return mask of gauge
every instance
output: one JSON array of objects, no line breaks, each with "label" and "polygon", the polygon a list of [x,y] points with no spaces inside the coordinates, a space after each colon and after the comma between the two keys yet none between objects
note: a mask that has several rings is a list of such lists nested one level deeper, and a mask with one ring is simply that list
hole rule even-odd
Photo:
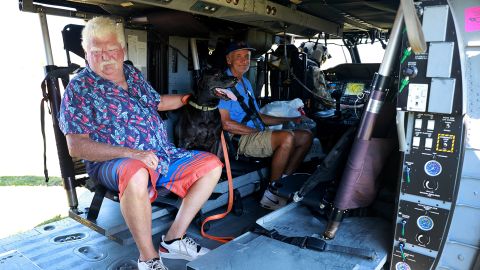
[{"label": "gauge", "polygon": [[395,265],[395,269],[398,270],[411,270],[411,267],[405,262],[399,262]]},{"label": "gauge", "polygon": [[442,166],[438,161],[434,160],[430,160],[425,163],[424,170],[427,175],[432,176],[438,176],[442,171]]},{"label": "gauge", "polygon": [[417,220],[417,225],[420,229],[424,231],[428,231],[432,229],[434,225],[434,223],[432,219],[430,217],[426,216],[420,216]]}]

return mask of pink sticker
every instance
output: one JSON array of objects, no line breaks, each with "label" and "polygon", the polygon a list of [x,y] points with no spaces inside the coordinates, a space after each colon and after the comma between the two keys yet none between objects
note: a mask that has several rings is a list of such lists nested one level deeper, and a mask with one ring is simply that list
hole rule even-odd
[{"label": "pink sticker", "polygon": [[480,31],[480,7],[472,7],[465,9],[465,31],[468,32]]}]

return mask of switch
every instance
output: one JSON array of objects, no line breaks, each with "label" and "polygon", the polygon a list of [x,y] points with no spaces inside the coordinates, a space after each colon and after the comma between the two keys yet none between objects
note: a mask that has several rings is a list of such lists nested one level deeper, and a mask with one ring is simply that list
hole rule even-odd
[{"label": "switch", "polygon": [[413,137],[413,139],[412,146],[417,147],[421,146],[420,145],[420,137]]},{"label": "switch", "polygon": [[428,120],[427,125],[427,130],[434,130],[435,122],[435,120]]},{"label": "switch", "polygon": [[433,143],[433,139],[431,138],[426,138],[425,141],[425,148],[430,149],[432,148]]},{"label": "switch", "polygon": [[407,110],[410,111],[424,112],[426,111],[427,101],[428,89],[429,85],[427,84],[409,84],[407,102]]},{"label": "switch", "polygon": [[415,122],[415,129],[421,129],[422,127],[422,119],[416,119]]}]

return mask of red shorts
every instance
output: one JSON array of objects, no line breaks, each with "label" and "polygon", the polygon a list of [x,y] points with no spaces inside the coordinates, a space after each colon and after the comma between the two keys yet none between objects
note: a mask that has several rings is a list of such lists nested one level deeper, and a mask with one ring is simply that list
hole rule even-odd
[{"label": "red shorts", "polygon": [[139,169],[144,168],[148,170],[150,177],[149,187],[156,187],[149,189],[149,193],[150,201],[153,202],[157,196],[157,189],[162,188],[166,188],[182,198],[186,195],[190,187],[199,179],[214,169],[223,165],[219,159],[214,155],[210,153],[197,151],[191,151],[194,153],[192,157],[187,157],[171,160],[168,172],[165,176],[148,167],[141,161],[134,159],[123,158],[91,164],[88,169],[88,174],[92,177],[96,179],[106,187],[111,190],[118,191],[121,198],[131,178]]}]

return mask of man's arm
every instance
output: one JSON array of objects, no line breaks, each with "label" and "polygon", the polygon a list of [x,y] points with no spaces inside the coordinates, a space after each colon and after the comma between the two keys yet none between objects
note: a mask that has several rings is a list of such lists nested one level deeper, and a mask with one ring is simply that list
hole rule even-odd
[{"label": "man's arm", "polygon": [[259,131],[255,129],[242,124],[235,121],[230,118],[230,114],[228,110],[223,109],[219,109],[219,110],[221,117],[222,125],[224,130],[233,134],[244,135],[256,132],[258,132]]},{"label": "man's arm", "polygon": [[158,164],[158,158],[154,152],[133,149],[125,147],[115,146],[103,143],[96,142],[90,139],[88,134],[67,134],[66,138],[70,156],[92,161],[97,161],[101,162],[118,158],[130,158],[140,160],[152,169],[156,169]]},{"label": "man's arm", "polygon": [[259,113],[260,116],[263,122],[267,125],[276,125],[285,123],[289,121],[298,121],[301,119],[301,115],[300,117],[282,117],[270,116],[265,114]]},{"label": "man's arm", "polygon": [[162,95],[160,101],[160,102],[157,107],[157,110],[160,111],[174,110],[179,108],[183,106],[186,102],[185,96],[186,97],[191,95],[189,94],[170,94],[168,95]]}]

